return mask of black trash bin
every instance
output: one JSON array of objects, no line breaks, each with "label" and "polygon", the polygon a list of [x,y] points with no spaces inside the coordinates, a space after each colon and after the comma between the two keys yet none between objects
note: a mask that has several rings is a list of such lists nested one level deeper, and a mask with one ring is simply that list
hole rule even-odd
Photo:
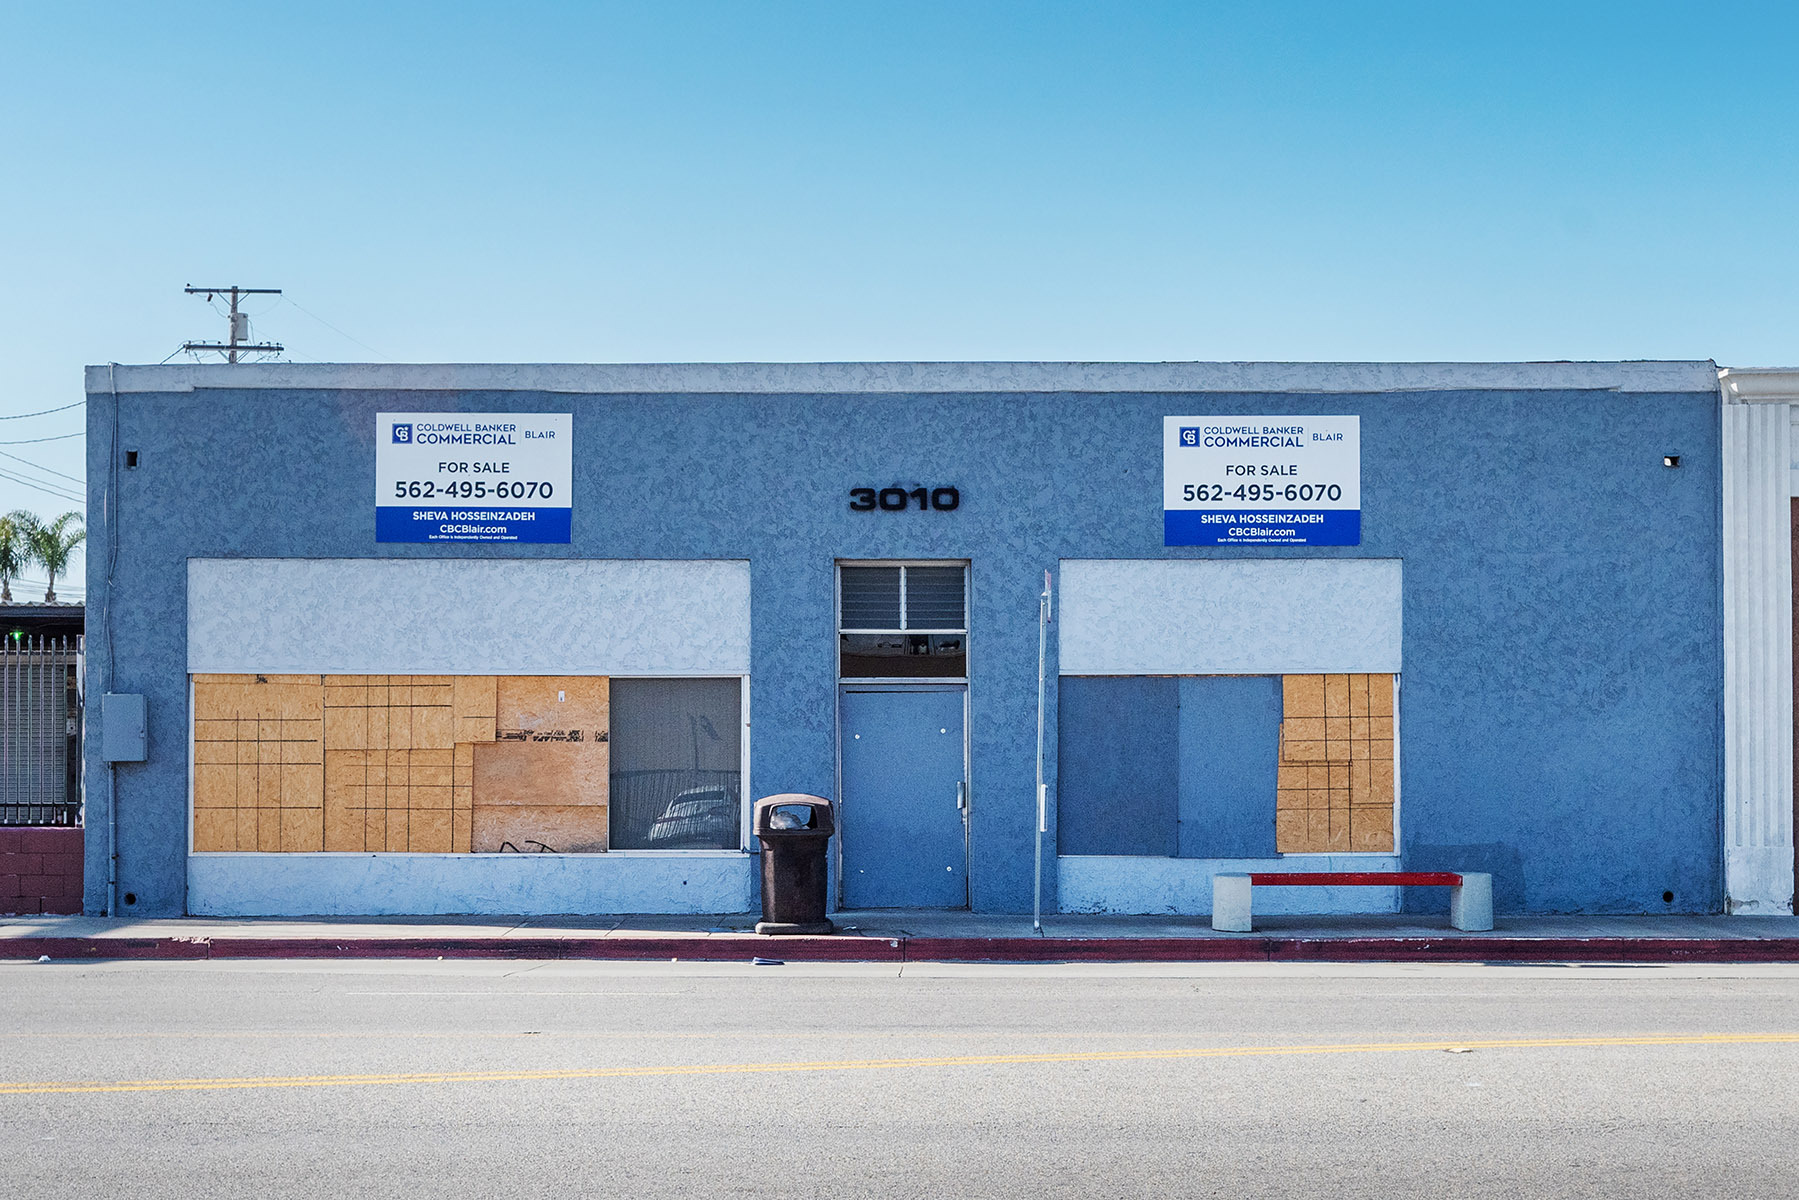
[{"label": "black trash bin", "polygon": [[820,797],[806,794],[780,794],[757,801],[753,808],[753,832],[761,842],[760,868],[763,919],[754,927],[759,934],[826,934],[835,931],[827,917],[827,850],[834,827],[831,802]]}]

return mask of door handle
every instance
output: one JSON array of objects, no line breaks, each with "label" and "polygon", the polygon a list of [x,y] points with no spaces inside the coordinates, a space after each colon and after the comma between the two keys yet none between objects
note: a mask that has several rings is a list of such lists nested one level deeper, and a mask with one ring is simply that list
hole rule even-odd
[{"label": "door handle", "polygon": [[962,811],[966,811],[968,806],[967,801],[967,785],[965,781],[958,781],[956,788],[956,802],[958,810]]}]

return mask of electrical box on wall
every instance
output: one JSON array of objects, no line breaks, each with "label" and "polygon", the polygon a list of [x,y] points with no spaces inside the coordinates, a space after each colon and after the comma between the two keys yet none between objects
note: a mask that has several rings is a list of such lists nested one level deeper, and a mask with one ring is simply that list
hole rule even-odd
[{"label": "electrical box on wall", "polygon": [[143,694],[103,694],[100,712],[102,759],[107,762],[140,762],[146,760],[146,704]]}]

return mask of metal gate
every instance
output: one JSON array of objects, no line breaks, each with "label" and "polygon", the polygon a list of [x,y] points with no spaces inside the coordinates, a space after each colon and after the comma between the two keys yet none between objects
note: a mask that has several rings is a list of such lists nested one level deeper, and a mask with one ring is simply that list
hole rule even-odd
[{"label": "metal gate", "polygon": [[80,753],[83,638],[0,639],[0,826],[79,826],[81,797]]}]

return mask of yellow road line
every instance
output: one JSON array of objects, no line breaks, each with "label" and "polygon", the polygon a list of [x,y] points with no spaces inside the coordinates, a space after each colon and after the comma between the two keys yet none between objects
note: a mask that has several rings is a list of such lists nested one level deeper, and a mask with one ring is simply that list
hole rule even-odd
[{"label": "yellow road line", "polygon": [[0,1082],[0,1095],[39,1095],[126,1092],[152,1092],[486,1082],[543,1081],[904,1069],[911,1068],[1325,1055],[1488,1049],[1799,1044],[1799,1033],[1748,1033],[1339,1044],[983,1055],[908,1058],[595,1068],[587,1069],[482,1071],[341,1075],[231,1077],[103,1082]]}]

